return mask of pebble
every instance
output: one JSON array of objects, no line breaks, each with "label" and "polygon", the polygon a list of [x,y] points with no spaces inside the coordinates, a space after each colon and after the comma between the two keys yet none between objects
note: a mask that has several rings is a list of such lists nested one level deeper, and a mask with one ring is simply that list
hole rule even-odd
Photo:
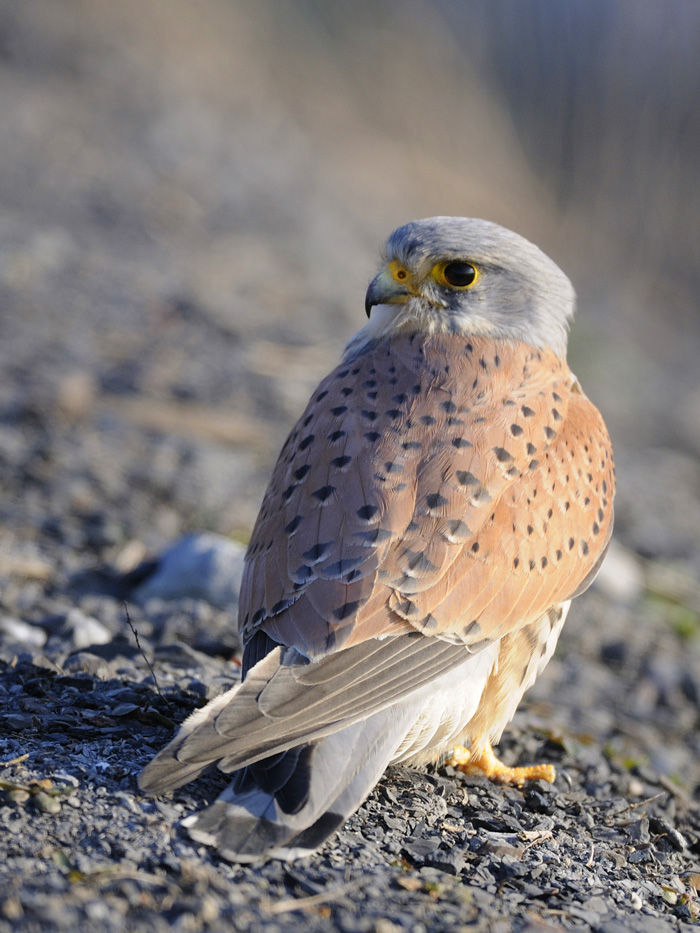
[{"label": "pebble", "polygon": [[186,536],[160,555],[153,572],[134,590],[134,598],[143,603],[151,599],[174,600],[185,598],[203,600],[217,608],[233,612],[237,607],[245,550],[241,545],[223,536],[208,533]]}]

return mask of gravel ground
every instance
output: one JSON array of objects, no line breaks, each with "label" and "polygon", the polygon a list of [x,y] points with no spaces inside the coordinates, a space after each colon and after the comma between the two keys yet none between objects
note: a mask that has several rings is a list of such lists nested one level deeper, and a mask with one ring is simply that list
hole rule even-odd
[{"label": "gravel ground", "polygon": [[[345,338],[362,323],[362,288],[373,267],[374,247],[394,222],[339,193],[305,134],[284,110],[271,104],[261,122],[255,94],[264,92],[254,31],[245,17],[236,40],[254,91],[247,100],[213,37],[239,4],[206,3],[211,20],[160,4],[25,0],[0,5],[0,76],[3,92],[0,246],[0,749],[0,931],[240,930],[487,931],[593,930],[599,933],[676,930],[700,920],[700,575],[698,432],[692,406],[664,426],[666,447],[648,448],[653,416],[615,441],[619,475],[617,541],[598,583],[575,604],[554,660],[531,692],[500,747],[507,763],[550,761],[558,767],[558,781],[516,791],[442,769],[422,772],[391,768],[358,813],[320,853],[303,863],[252,868],[227,865],[188,838],[178,823],[217,794],[222,782],[211,776],[160,800],[141,796],[135,782],[139,770],[190,711],[229,686],[238,677],[234,595],[211,566],[187,592],[170,589],[157,557],[189,531],[230,536],[195,539],[237,564],[234,542],[249,533],[276,450],[316,381],[335,361]],[[594,387],[600,407],[621,419],[621,392]]]}]

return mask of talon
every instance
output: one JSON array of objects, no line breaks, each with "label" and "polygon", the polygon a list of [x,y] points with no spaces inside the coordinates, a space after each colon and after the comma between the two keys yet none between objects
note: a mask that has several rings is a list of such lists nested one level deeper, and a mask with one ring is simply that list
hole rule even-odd
[{"label": "talon", "polygon": [[482,775],[493,781],[521,786],[528,780],[544,780],[550,783],[554,782],[556,775],[556,769],[551,764],[542,764],[520,767],[511,767],[504,765],[495,755],[489,742],[483,750],[474,757],[469,749],[462,746],[455,747],[446,763],[466,774],[473,774]]}]

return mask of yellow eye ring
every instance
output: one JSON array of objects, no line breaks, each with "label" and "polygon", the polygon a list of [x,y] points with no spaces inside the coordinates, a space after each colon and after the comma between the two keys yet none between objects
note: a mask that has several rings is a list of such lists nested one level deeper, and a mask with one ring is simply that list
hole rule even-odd
[{"label": "yellow eye ring", "polygon": [[474,286],[478,280],[479,276],[478,270],[472,263],[462,260],[452,260],[452,261],[440,263],[433,268],[433,275],[435,279],[440,285],[461,290],[465,290]]},{"label": "yellow eye ring", "polygon": [[397,282],[401,284],[408,282],[410,275],[409,271],[397,261],[393,261],[389,264],[388,268],[393,279]]}]

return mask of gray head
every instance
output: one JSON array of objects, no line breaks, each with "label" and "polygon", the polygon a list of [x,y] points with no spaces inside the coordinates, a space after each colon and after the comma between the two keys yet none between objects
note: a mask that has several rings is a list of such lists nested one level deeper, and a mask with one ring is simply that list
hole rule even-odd
[{"label": "gray head", "polygon": [[405,328],[425,330],[430,333],[449,332],[517,340],[540,348],[549,347],[564,359],[566,353],[568,326],[574,312],[575,296],[571,283],[554,262],[533,244],[511,231],[484,220],[456,217],[434,217],[408,223],[394,231],[388,239],[383,256],[383,267],[368,287],[366,307],[370,322],[350,344],[348,350],[357,350],[361,344]]}]

